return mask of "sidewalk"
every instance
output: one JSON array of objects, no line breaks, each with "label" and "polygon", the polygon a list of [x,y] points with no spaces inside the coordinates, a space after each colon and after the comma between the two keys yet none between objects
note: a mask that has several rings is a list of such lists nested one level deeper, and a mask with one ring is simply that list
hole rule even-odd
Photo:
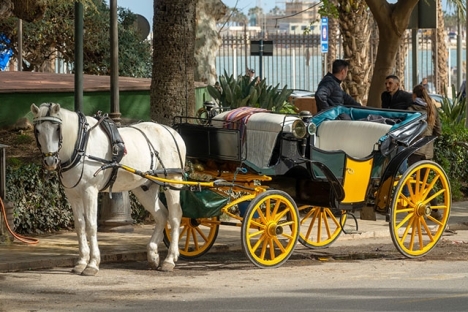
[{"label": "sidewalk", "polygon": [[[0,243],[0,272],[18,271],[44,269],[55,267],[73,267],[78,255],[78,242],[75,232],[64,232],[56,234],[36,237],[40,242],[35,245],[30,245],[16,241],[12,243]],[[154,225],[135,225],[133,233],[98,233],[99,244],[101,253],[101,263],[120,261],[146,261],[146,246],[151,236]],[[377,238],[383,238],[387,237],[391,243],[388,224],[383,215],[377,215],[377,221],[360,220],[358,215],[359,234],[342,234],[332,246],[337,246],[350,244],[350,240],[359,240],[354,243],[370,243]],[[448,226],[449,230],[456,231],[455,235],[446,237],[452,240],[468,242],[468,202],[457,202],[452,204],[452,211]],[[240,227],[220,226],[218,237],[210,252],[222,252],[241,249]],[[165,252],[166,248],[162,243],[159,250]],[[299,242],[296,248],[304,248]]]}]

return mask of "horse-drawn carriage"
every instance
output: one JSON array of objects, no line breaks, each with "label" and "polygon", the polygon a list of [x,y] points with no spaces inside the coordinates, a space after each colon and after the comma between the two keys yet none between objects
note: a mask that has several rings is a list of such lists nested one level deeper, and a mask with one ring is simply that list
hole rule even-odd
[{"label": "horse-drawn carriage", "polygon": [[[329,246],[340,235],[349,214],[371,204],[378,213],[385,214],[389,219],[391,237],[397,249],[407,257],[417,257],[425,254],[433,248],[443,233],[450,213],[451,199],[449,182],[442,168],[432,161],[417,162],[403,173],[399,172],[408,156],[434,138],[417,138],[426,128],[425,116],[416,112],[381,110],[369,108],[339,106],[314,116],[306,113],[296,116],[278,114],[247,108],[230,111],[217,115],[208,123],[185,117],[177,118],[174,127],[186,141],[188,159],[192,162],[192,179],[229,181],[233,184],[212,189],[216,194],[229,199],[214,210],[219,213],[198,214],[183,219],[180,242],[181,255],[188,258],[200,256],[213,245],[220,225],[237,225],[241,227],[242,246],[249,259],[259,267],[267,267],[281,265],[292,253],[297,239],[306,247],[317,248]],[[182,207],[190,216],[191,205],[188,201]],[[166,241],[170,240],[170,230],[166,229]],[[228,221],[222,221],[221,215],[229,216]],[[245,186],[240,190],[238,184]]]},{"label": "horse-drawn carriage", "polygon": [[[309,248],[321,248],[331,245],[343,230],[349,215],[367,206],[372,206],[376,212],[387,216],[394,245],[405,257],[423,256],[436,245],[446,227],[451,207],[450,185],[443,169],[433,161],[420,161],[406,169],[405,162],[409,155],[435,138],[420,136],[426,127],[425,116],[418,112],[339,106],[313,116],[304,112],[298,115],[284,115],[251,108],[242,108],[208,116],[208,120],[190,117],[177,117],[172,128],[142,124],[120,130],[128,152],[119,163],[112,159],[112,150],[108,145],[96,147],[82,142],[80,127],[65,130],[65,125],[84,123],[71,112],[60,112],[60,108],[50,104],[39,107],[32,106],[38,143],[44,155],[44,163],[53,170],[60,161],[79,158],[70,172],[60,172],[63,184],[70,187],[66,191],[75,213],[75,220],[80,243],[80,258],[73,271],[94,276],[98,271],[99,255],[96,236],[94,193],[101,190],[118,192],[131,189],[158,223],[148,246],[148,260],[155,266],[160,265],[156,245],[162,238],[161,224],[167,224],[164,230],[164,241],[170,248],[162,269],[172,270],[179,254],[185,258],[200,257],[214,245],[220,225],[240,226],[242,248],[249,259],[258,267],[274,267],[286,262],[298,241]],[[64,131],[80,134],[66,146]],[[118,179],[109,184],[112,173],[108,168],[120,168]],[[98,123],[88,118],[88,136]],[[145,144],[151,152],[151,159],[143,159]],[[165,201],[168,211],[159,208],[159,199]],[[183,213],[182,220],[178,209],[179,197]],[[86,236],[90,237],[91,256],[86,241]],[[106,134],[96,133],[102,143]],[[165,190],[165,196],[159,195],[160,185]],[[185,166],[183,154],[188,157]]]}]

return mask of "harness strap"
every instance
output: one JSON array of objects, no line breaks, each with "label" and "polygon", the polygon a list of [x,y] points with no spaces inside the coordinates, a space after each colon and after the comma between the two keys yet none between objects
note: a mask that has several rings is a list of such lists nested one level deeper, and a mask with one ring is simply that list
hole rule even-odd
[{"label": "harness strap", "polygon": [[89,138],[89,134],[92,129],[88,130],[88,124],[85,115],[81,112],[77,112],[79,118],[78,125],[78,137],[75,143],[75,147],[72,155],[70,159],[65,162],[61,163],[59,171],[63,173],[71,169],[79,163],[85,152],[87,144]]},{"label": "harness strap", "polygon": [[130,125],[129,127],[139,131],[143,136],[147,142],[148,146],[150,150],[151,157],[151,161],[150,170],[153,170],[154,166],[153,157],[156,156],[160,162],[164,169],[164,166],[160,159],[159,154],[159,153],[154,147],[151,142],[148,138],[146,134],[140,129]]},{"label": "harness strap", "polygon": [[[111,161],[107,160],[100,159],[101,162],[108,163],[119,163],[126,153],[124,142],[118,130],[117,126],[114,122],[107,114],[103,115],[100,111],[93,117],[99,121],[95,126],[99,125],[100,127],[109,139],[111,145],[112,157]],[[115,182],[117,178],[118,171],[118,167],[113,167],[111,173],[110,178],[104,186],[100,191],[102,191],[109,188],[109,194],[112,194],[112,187]],[[93,159],[98,160],[97,156],[92,158]]]},{"label": "harness strap", "polygon": [[163,125],[160,126],[163,126],[165,128],[172,137],[177,149],[179,157],[180,165],[183,170],[183,161],[181,155],[179,145],[178,145],[176,140],[173,134],[169,129],[167,126]]}]

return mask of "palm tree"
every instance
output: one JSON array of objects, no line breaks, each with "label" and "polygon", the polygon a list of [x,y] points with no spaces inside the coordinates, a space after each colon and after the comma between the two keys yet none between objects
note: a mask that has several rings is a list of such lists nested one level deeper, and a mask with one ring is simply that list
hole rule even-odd
[{"label": "palm tree", "polygon": [[263,16],[263,9],[259,7],[253,7],[255,8],[250,8],[248,12],[248,16],[250,17],[250,22],[251,26],[259,26],[261,22],[260,18]]},{"label": "palm tree", "polygon": [[433,78],[435,78],[434,85],[436,89],[436,92],[442,94],[448,86],[448,75],[447,66],[448,58],[447,47],[445,37],[444,14],[442,10],[442,0],[438,0],[437,9],[437,28],[432,33],[432,38],[433,60],[436,65],[435,72],[438,74]]},{"label": "palm tree", "polygon": [[[326,68],[325,72],[330,71],[331,73],[332,65],[333,61],[337,58],[338,52],[338,45],[339,27],[338,12],[333,13],[333,9],[330,7],[326,9],[329,11],[328,22],[329,35],[328,36],[328,51]],[[324,2],[324,5],[331,5],[336,8],[338,5],[337,0],[330,0],[329,4]]]},{"label": "palm tree", "polygon": [[198,0],[156,0],[154,6],[153,29],[158,30],[153,32],[153,45],[154,49],[151,87],[150,96],[150,115],[152,119],[162,124],[171,125],[175,116],[185,115],[193,116],[195,109],[194,71],[195,63],[194,53],[195,49],[196,5]]},{"label": "palm tree", "polygon": [[372,18],[365,0],[356,0],[352,1],[346,0],[338,0],[339,23],[341,32],[344,56],[350,63],[350,68],[347,79],[344,82],[343,89],[358,101],[362,102],[366,100],[369,87],[369,77],[372,69],[371,62],[369,58],[371,26]]},{"label": "palm tree", "polygon": [[268,14],[275,15],[284,15],[284,10],[282,10],[277,6],[276,6],[268,12],[270,13]]}]

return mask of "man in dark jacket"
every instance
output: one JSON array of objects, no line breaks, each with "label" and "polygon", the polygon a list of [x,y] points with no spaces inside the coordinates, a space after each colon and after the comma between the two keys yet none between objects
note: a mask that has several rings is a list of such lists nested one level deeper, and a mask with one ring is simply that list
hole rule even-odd
[{"label": "man in dark jacket", "polygon": [[400,90],[400,82],[399,78],[395,75],[388,75],[385,80],[385,86],[386,90],[381,94],[381,98],[382,108],[399,109],[406,110],[411,105],[413,101],[412,97],[412,93]]},{"label": "man in dark jacket", "polygon": [[332,69],[332,73],[327,73],[319,84],[315,93],[315,96],[318,112],[328,109],[328,108],[340,105],[353,106],[361,106],[361,104],[357,102],[341,88],[341,83],[347,75],[349,64],[347,61],[338,59],[333,62]]}]

